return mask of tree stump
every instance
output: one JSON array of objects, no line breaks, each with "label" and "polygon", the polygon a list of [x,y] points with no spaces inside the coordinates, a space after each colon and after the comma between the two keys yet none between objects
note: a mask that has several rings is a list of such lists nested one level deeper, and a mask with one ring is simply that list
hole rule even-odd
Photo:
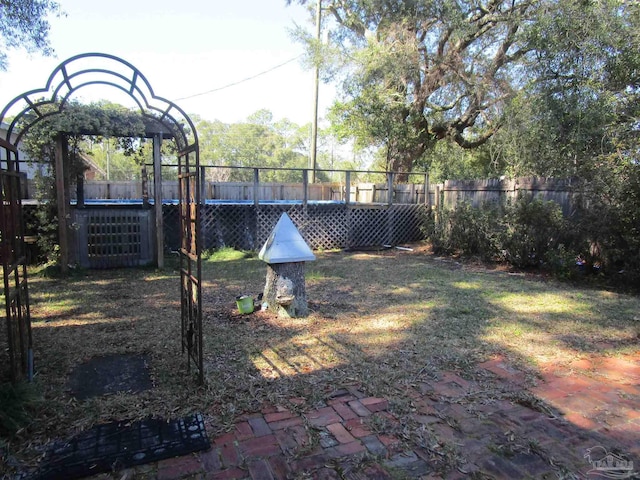
[{"label": "tree stump", "polygon": [[266,282],[263,295],[263,308],[277,312],[278,316],[288,318],[293,318],[304,317],[308,315],[308,310],[305,286],[305,277],[304,268],[305,262],[291,262],[287,263],[267,264],[267,269]]}]

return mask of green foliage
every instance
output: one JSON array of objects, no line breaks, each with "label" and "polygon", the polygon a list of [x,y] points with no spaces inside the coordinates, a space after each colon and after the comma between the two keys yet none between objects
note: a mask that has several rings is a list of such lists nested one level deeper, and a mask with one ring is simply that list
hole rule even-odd
[{"label": "green foliage", "polygon": [[[82,156],[93,151],[92,147],[106,138],[107,145],[111,142],[125,156],[133,157],[138,165],[143,158],[145,123],[142,116],[121,106],[103,102],[87,105],[71,102],[61,107],[57,105],[44,106],[40,109],[51,115],[33,124],[34,118],[27,117],[22,119],[22,126],[31,125],[24,137],[22,148],[32,162],[41,166],[36,177],[36,189],[35,196],[39,203],[36,215],[37,223],[38,246],[48,263],[55,263],[58,259],[58,229],[56,185],[57,180],[54,167],[57,139],[63,133],[63,146],[69,153],[64,157],[65,165],[65,178],[61,180],[66,190],[70,189],[83,174],[86,168]],[[117,141],[109,141],[109,137],[117,137]]]},{"label": "green foliage", "polygon": [[[552,0],[531,1],[447,1],[375,2],[367,0],[327,0],[323,2],[325,28],[329,30],[329,44],[319,47],[311,35],[296,35],[307,44],[312,63],[342,82],[342,94],[331,111],[334,132],[341,138],[354,138],[358,146],[374,146],[383,149],[384,164],[392,169],[408,171],[419,165],[434,165],[436,178],[446,179],[508,175],[574,176],[592,156],[613,150],[606,131],[616,125],[631,92],[638,90],[640,74],[640,6],[637,2]],[[443,138],[472,152],[448,157],[437,147]],[[313,6],[316,0],[297,0],[300,4]]]},{"label": "green foliage", "polygon": [[243,251],[237,250],[231,247],[221,247],[221,248],[209,250],[205,252],[203,252],[202,259],[208,262],[222,262],[240,260],[253,257],[256,254],[253,252]]},{"label": "green foliage", "polygon": [[563,236],[567,229],[562,212],[558,204],[552,201],[542,201],[527,195],[520,195],[515,201],[507,203],[504,209],[501,232],[501,250],[506,260],[511,264],[521,268],[539,266],[547,262],[549,253],[555,251],[563,242]]},{"label": "green foliage", "polygon": [[444,209],[439,213],[434,225],[434,231],[430,237],[434,248],[437,253],[454,254],[460,254],[468,256],[478,256],[486,260],[494,260],[499,252],[498,236],[499,230],[499,220],[500,212],[498,206],[490,204],[485,204],[480,208],[476,208],[466,201],[460,201],[454,209]]},{"label": "green foliage", "polygon": [[486,145],[473,150],[464,149],[451,140],[444,140],[439,142],[416,163],[418,170],[430,172],[430,181],[437,183],[450,179],[463,180],[467,179],[494,178],[499,177],[502,171],[501,164],[494,162],[490,149]]},{"label": "green foliage", "polygon": [[586,184],[581,195],[576,225],[579,233],[588,245],[583,254],[585,262],[589,265],[599,265],[607,273],[636,284],[640,283],[640,169],[637,161],[632,163],[613,161],[612,157],[602,157],[597,172],[597,178]]},{"label": "green foliage", "polygon": [[35,409],[41,401],[40,395],[34,383],[20,382],[15,384],[0,384],[0,436],[7,437],[12,435],[22,428],[26,427],[31,421],[33,417],[33,413]]},{"label": "green foliage", "polygon": [[[310,126],[300,126],[286,119],[274,120],[272,113],[267,110],[260,110],[252,114],[244,123],[226,124],[219,121],[208,121],[196,115],[192,116],[199,134],[201,165],[209,166],[255,167],[281,169],[300,169],[308,167],[309,138]],[[318,141],[318,168],[325,169],[342,167],[345,163],[337,151],[335,138],[329,133],[320,131]],[[208,168],[206,172],[208,181],[253,181],[253,170],[249,168],[240,169]],[[260,181],[265,182],[302,182],[302,174],[298,171],[264,169],[260,171]],[[324,173],[319,172],[317,176],[319,180],[326,181],[330,178]]]},{"label": "green foliage", "polygon": [[51,14],[60,15],[61,11],[58,3],[51,0],[12,0],[0,2],[0,70],[7,70],[7,50],[17,48],[24,48],[28,53],[40,52],[44,55],[48,56],[54,53],[48,38],[50,26],[46,17]]},{"label": "green foliage", "polygon": [[458,202],[455,209],[443,209],[435,223],[430,238],[436,253],[461,254],[467,256],[476,256],[485,260],[504,260],[511,264],[520,268],[544,266],[559,272],[575,267],[576,253],[571,253],[574,243],[574,237],[570,234],[571,228],[565,220],[559,206],[553,202],[544,202],[522,194],[514,201],[502,206],[495,204],[485,204],[480,207],[474,207],[467,201]]}]

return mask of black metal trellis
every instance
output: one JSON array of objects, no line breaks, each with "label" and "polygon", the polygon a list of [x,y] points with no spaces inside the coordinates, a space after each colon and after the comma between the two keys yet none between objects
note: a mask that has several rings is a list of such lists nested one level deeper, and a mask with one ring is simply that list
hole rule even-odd
[{"label": "black metal trellis", "polygon": [[18,149],[5,139],[0,139],[0,147],[4,153],[0,177],[2,204],[0,211],[0,252],[2,267],[8,349],[9,378],[14,382],[25,378],[31,380],[33,373],[33,355],[26,264],[26,258],[24,242],[24,226],[22,214],[21,187],[21,178],[18,168]]},{"label": "black metal trellis", "polygon": [[[89,85],[104,85],[124,91],[138,106],[147,126],[146,136],[155,139],[154,155],[155,175],[161,185],[159,141],[164,138],[173,138],[177,144],[181,183],[180,209],[181,215],[181,270],[182,338],[183,351],[187,352],[189,370],[194,363],[198,373],[198,382],[203,383],[201,290],[201,255],[199,202],[200,196],[199,148],[195,126],[185,112],[172,102],[155,95],[145,76],[131,64],[116,56],[100,53],[86,53],[64,60],[51,73],[44,88],[29,91],[14,98],[0,113],[0,121],[7,118],[10,111],[18,109],[0,142],[1,151],[5,153],[0,170],[3,202],[0,224],[0,251],[2,255],[6,316],[11,362],[23,373],[30,363],[31,341],[23,225],[21,206],[18,145],[23,135],[33,126],[47,117],[61,113],[74,92]],[[162,207],[161,188],[158,188],[155,201],[158,235],[156,244],[158,263],[162,262],[163,245],[162,240]],[[57,177],[62,177],[63,162],[61,152],[56,155]],[[67,225],[62,223],[59,232],[61,244],[65,243]],[[58,185],[59,204],[66,205],[66,200]],[[66,221],[67,214],[58,216]],[[101,132],[84,132],[88,134],[98,134]]]},{"label": "black metal trellis", "polygon": [[179,253],[180,261],[181,289],[182,341],[182,350],[188,354],[188,368],[192,362],[197,366],[199,383],[203,384],[202,319],[201,277],[201,259],[202,245],[200,224],[201,220],[201,198],[198,150],[188,149],[179,153],[179,195],[180,247]]}]

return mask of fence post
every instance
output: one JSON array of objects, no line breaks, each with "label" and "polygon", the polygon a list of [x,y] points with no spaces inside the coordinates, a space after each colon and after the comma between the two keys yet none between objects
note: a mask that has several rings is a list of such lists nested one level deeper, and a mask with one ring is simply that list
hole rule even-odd
[{"label": "fence post", "polygon": [[345,171],[345,204],[348,205],[350,204],[351,188],[350,189],[351,179],[351,172],[349,171]]},{"label": "fence post", "polygon": [[259,168],[254,168],[254,178],[253,187],[254,205],[257,207],[259,204]]},{"label": "fence post", "polygon": [[205,167],[201,165],[199,173],[200,177],[200,202],[203,206],[206,202],[207,194],[206,178],[205,171]]},{"label": "fence post", "polygon": [[392,172],[388,172],[387,174],[388,178],[387,179],[388,199],[388,204],[390,207],[393,203],[393,198],[394,194],[393,189],[393,183],[394,173]]},{"label": "fence post", "polygon": [[164,264],[164,232],[162,208],[163,199],[162,188],[161,152],[162,135],[155,135],[153,138],[153,157],[154,179],[154,203],[156,230],[157,268],[163,268]]},{"label": "fence post", "polygon": [[441,185],[437,184],[435,188],[435,221],[437,224],[440,220],[441,198]]},{"label": "fence post", "polygon": [[149,202],[148,179],[148,174],[146,164],[143,164],[141,173],[142,181],[141,183],[143,208],[149,208]]},{"label": "fence post", "polygon": [[428,208],[430,206],[430,202],[429,181],[429,175],[428,173],[424,175],[424,194],[425,198],[424,203]]},{"label": "fence post", "polygon": [[303,205],[306,206],[308,202],[308,169],[303,169],[302,173],[303,173],[302,177],[303,183]]}]

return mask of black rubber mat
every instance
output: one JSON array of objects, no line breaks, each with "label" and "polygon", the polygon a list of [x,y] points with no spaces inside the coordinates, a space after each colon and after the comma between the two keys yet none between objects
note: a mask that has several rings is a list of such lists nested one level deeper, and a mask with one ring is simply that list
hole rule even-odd
[{"label": "black rubber mat", "polygon": [[138,465],[208,449],[210,444],[201,414],[195,414],[184,418],[171,421],[160,419],[151,419],[135,422],[115,422],[95,426],[66,442],[60,442],[49,450],[44,460],[44,465],[34,478],[40,480],[70,480]]},{"label": "black rubber mat", "polygon": [[88,361],[76,367],[71,373],[69,381],[69,387],[71,392],[77,399],[82,400],[98,396],[120,393],[128,393],[135,394],[152,388],[152,382],[150,378],[148,369],[149,359],[146,354],[112,354],[92,358]]}]

